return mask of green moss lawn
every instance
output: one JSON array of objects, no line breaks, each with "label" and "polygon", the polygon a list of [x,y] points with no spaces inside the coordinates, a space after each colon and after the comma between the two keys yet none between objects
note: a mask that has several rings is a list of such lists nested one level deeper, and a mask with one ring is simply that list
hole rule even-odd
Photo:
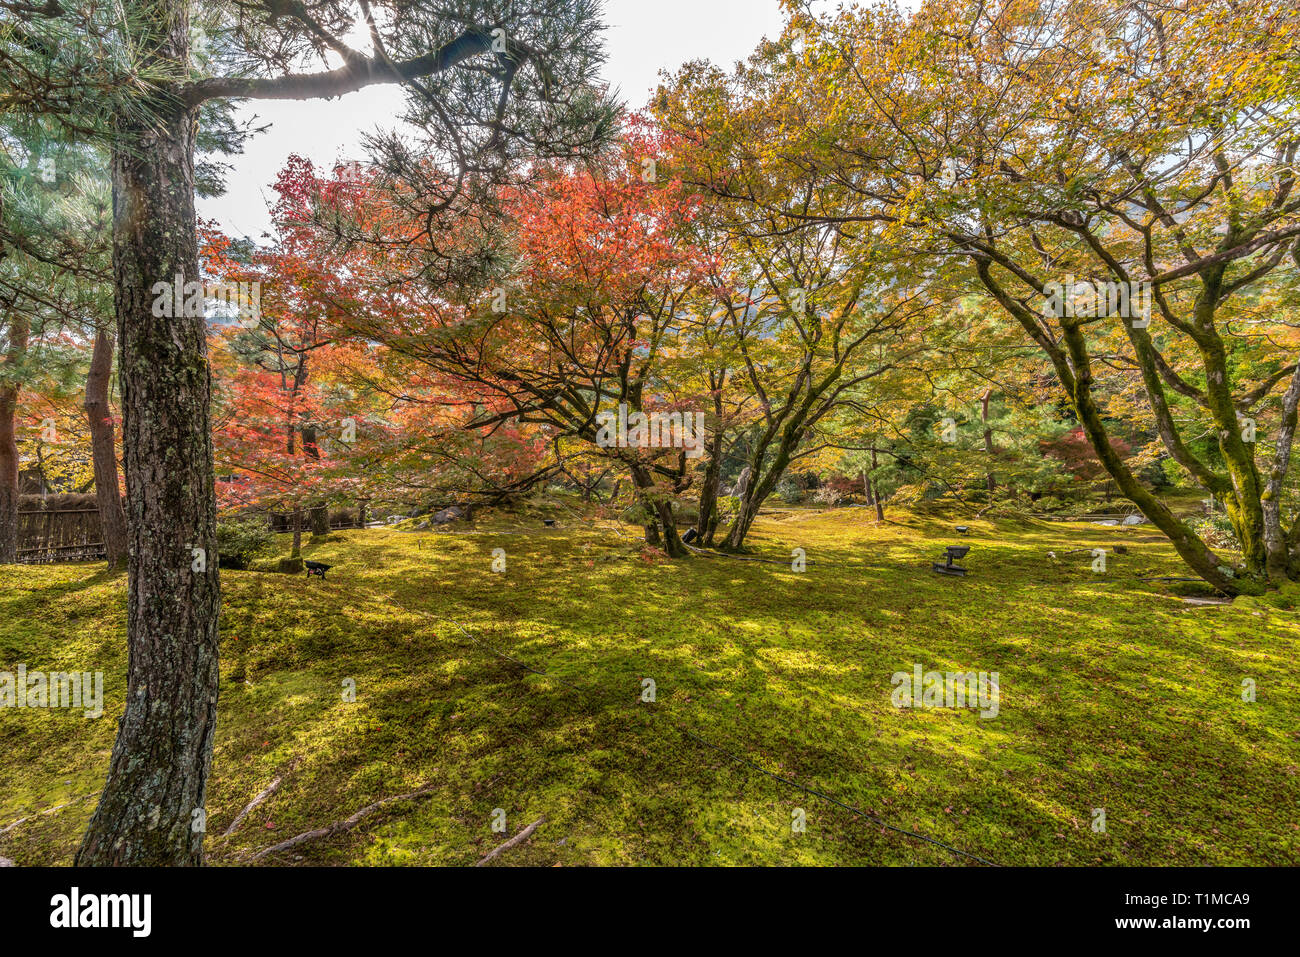
[{"label": "green moss lawn", "polygon": [[[1186,604],[1176,586],[1137,578],[1187,574],[1151,528],[976,520],[967,539],[951,532],[956,520],[902,514],[877,527],[864,509],[771,511],[758,522],[751,545],[773,563],[709,557],[666,563],[642,556],[631,529],[562,512],[554,530],[529,517],[500,515],[450,532],[352,531],[305,544],[304,556],[335,565],[325,581],[261,572],[224,571],[220,719],[208,804],[208,860],[231,865],[297,833],[330,825],[383,798],[431,787],[427,795],[383,806],[347,831],[263,858],[260,864],[472,864],[533,820],[547,818],[529,840],[502,852],[493,865],[754,864],[974,864],[954,851],[881,827],[880,820],[1003,865],[1300,864],[1300,615],[1283,600],[1242,599],[1229,606]],[[81,564],[0,568],[0,669],[103,670],[107,713],[99,721],[61,710],[0,710],[0,854],[20,864],[69,864],[105,773],[125,690],[125,575]],[[982,721],[972,710],[895,710],[890,675],[919,663],[929,670],[1000,672],[999,716]],[[928,569],[946,543],[969,542],[969,579],[940,578]],[[283,784],[228,840],[220,837],[237,813],[278,775]],[[764,770],[868,813],[873,821],[770,777]],[[1103,576],[1085,549],[1118,545]],[[806,549],[807,571],[788,567],[792,548]],[[490,829],[495,808],[506,811],[507,835]],[[1093,832],[1093,808],[1106,809],[1106,832]],[[1242,701],[1243,678],[1256,681],[1257,701]],[[492,572],[493,549],[505,549],[506,572]],[[656,702],[642,702],[642,679],[654,679]],[[806,832],[791,830],[795,809],[806,811]],[[355,681],[356,703],[343,701],[345,679]]]}]

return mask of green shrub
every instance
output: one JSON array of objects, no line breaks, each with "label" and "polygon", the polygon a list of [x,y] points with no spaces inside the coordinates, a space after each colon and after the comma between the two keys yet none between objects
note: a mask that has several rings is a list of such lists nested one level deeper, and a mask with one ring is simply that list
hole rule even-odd
[{"label": "green shrub", "polygon": [[272,534],[264,520],[249,518],[217,521],[217,539],[220,568],[243,570],[248,568],[250,562],[269,547],[272,539]]},{"label": "green shrub", "polygon": [[1235,531],[1227,514],[1217,513],[1210,517],[1191,522],[1192,528],[1201,539],[1212,548],[1239,548]]},{"label": "green shrub", "polygon": [[624,510],[621,515],[622,521],[630,524],[641,525],[646,525],[653,521],[651,510],[643,503],[639,501]]}]

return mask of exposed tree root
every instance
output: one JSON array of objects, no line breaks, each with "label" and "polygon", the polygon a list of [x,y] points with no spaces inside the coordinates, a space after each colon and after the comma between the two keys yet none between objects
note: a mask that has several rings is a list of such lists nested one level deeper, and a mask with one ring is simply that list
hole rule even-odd
[{"label": "exposed tree root", "polygon": [[262,850],[252,856],[251,861],[257,861],[267,856],[313,840],[348,831],[354,828],[367,816],[383,806],[397,801],[413,799],[431,793],[436,789],[432,786],[427,786],[417,791],[385,798],[366,806],[343,821],[337,822],[326,827],[305,832]]},{"label": "exposed tree root", "polygon": [[282,783],[283,778],[277,775],[269,785],[255,796],[240,812],[226,830],[220,835],[221,839],[228,838],[243,822],[250,813],[277,791]]},{"label": "exposed tree root", "polygon": [[527,840],[541,824],[547,820],[544,815],[523,829],[514,837],[502,843],[477,862],[474,866],[482,866],[488,863],[505,851]]}]

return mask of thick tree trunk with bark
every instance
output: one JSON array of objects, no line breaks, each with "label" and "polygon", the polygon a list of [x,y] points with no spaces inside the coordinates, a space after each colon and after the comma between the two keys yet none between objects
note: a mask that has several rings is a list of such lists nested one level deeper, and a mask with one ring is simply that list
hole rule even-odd
[{"label": "thick tree trunk with bark", "polygon": [[109,331],[102,329],[97,332],[87,381],[84,406],[91,438],[95,490],[107,560],[110,567],[116,567],[127,560],[127,539],[126,520],[120,491],[115,436],[109,399],[114,339]]},{"label": "thick tree trunk with bark", "polygon": [[2,385],[0,389],[0,564],[17,562],[19,486],[19,458],[16,437],[16,406],[17,386]]},{"label": "thick tree trunk with bark", "polygon": [[[181,282],[199,282],[194,207],[195,112],[158,96],[153,121],[118,118],[112,159],[115,298],[119,342],[129,555],[127,640],[129,651],[127,698],[103,791],[76,859],[78,865],[196,865],[202,863],[203,831],[197,825],[204,809],[217,715],[219,582],[215,532],[215,493],[209,412],[210,384],[203,313],[156,315],[154,284]],[[157,21],[165,26],[149,48],[157,58],[184,64],[188,39],[186,6],[164,0]]]},{"label": "thick tree trunk with bark", "polygon": [[656,521],[646,526],[646,543],[662,547],[669,557],[676,558],[687,557],[690,553],[682,543],[677,532],[671,504],[667,497],[656,491],[653,476],[649,469],[638,463],[631,465],[630,469],[635,487],[642,502],[647,506]]},{"label": "thick tree trunk with bark", "polygon": [[17,386],[0,385],[0,564],[17,562],[17,550],[19,487],[19,459],[16,438],[16,408]]},{"label": "thick tree trunk with bark", "polygon": [[19,389],[15,367],[23,358],[27,348],[30,326],[26,316],[15,313],[10,318],[4,368],[13,378],[0,382],[0,563],[13,563],[17,561],[18,512],[19,498],[19,455],[17,445],[16,412]]}]

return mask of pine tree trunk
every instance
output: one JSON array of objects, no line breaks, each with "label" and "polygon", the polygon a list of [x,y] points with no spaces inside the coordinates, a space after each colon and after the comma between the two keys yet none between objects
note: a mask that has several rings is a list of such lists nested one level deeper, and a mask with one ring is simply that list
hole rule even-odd
[{"label": "pine tree trunk", "polygon": [[[127,631],[129,654],[127,698],[103,791],[76,858],[77,865],[201,865],[204,833],[197,825],[204,808],[216,725],[219,593],[215,531],[216,510],[210,424],[210,382],[203,313],[160,316],[154,283],[199,282],[194,205],[194,113],[161,96],[152,100],[154,119],[118,117],[112,160],[115,299],[120,361],[129,556]],[[144,45],[153,58],[184,64],[188,40],[187,8],[177,0],[162,0],[151,21],[159,26]]]},{"label": "pine tree trunk", "polygon": [[17,562],[19,487],[19,455],[17,445],[16,412],[19,389],[15,367],[22,359],[27,349],[30,326],[26,316],[14,313],[11,317],[4,367],[14,377],[0,384],[0,564]]},{"label": "pine tree trunk", "polygon": [[127,540],[126,521],[119,484],[115,439],[109,396],[114,339],[110,332],[102,329],[97,332],[87,381],[84,407],[91,437],[92,459],[96,496],[107,560],[110,567],[117,567],[127,560]]},{"label": "pine tree trunk", "polygon": [[0,564],[17,562],[17,552],[19,488],[19,466],[15,427],[17,386],[3,385],[0,389]]}]

